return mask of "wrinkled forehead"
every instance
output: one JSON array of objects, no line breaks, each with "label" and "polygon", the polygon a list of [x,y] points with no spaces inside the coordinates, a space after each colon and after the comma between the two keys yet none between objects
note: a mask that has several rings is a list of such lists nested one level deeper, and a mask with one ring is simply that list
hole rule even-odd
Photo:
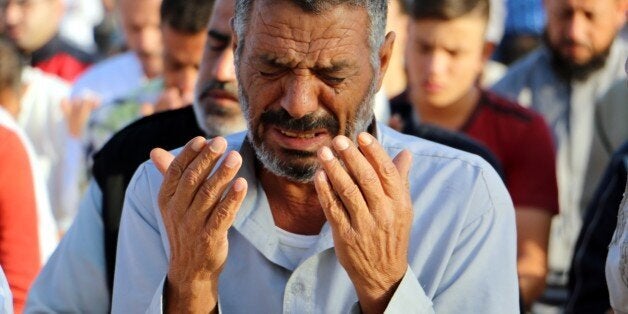
[{"label": "wrinkled forehead", "polygon": [[248,33],[253,34],[264,35],[287,40],[292,40],[302,43],[308,43],[324,39],[329,39],[333,41],[346,40],[364,40],[368,38],[368,27],[369,19],[366,9],[345,4],[328,5],[324,10],[318,12],[306,11],[292,1],[282,0],[260,0],[254,2],[249,18]]},{"label": "wrinkled forehead", "polygon": [[349,55],[368,47],[368,15],[365,9],[342,4],[329,7],[321,12],[307,12],[295,4],[288,1],[273,1],[264,0],[256,2],[251,11],[245,45],[250,44],[254,45],[254,50],[261,50],[271,54],[276,53],[275,58],[285,58],[293,60],[318,59],[328,59],[330,55]]}]

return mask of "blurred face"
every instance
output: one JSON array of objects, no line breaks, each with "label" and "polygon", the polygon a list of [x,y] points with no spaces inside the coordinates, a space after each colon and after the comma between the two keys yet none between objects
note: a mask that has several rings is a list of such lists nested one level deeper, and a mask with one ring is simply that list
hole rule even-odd
[{"label": "blurred face", "polygon": [[309,182],[318,167],[316,151],[323,146],[330,146],[333,137],[342,134],[354,139],[359,131],[364,131],[372,121],[372,96],[379,87],[392,47],[393,36],[389,36],[380,55],[382,66],[374,71],[370,61],[371,52],[368,42],[368,16],[366,10],[340,5],[319,14],[307,14],[292,3],[264,0],[254,2],[246,36],[237,63],[237,71],[240,84],[240,100],[245,109],[249,128],[249,136],[258,157],[268,171],[296,182]]},{"label": "blurred face", "polygon": [[569,63],[582,66],[588,63],[597,56],[607,51],[618,31],[625,24],[625,14],[627,1],[623,0],[546,0],[545,4],[548,16],[547,33],[550,45],[559,56]]},{"label": "blurred face", "polygon": [[448,21],[431,19],[419,20],[410,20],[408,34],[408,43],[406,47],[406,57],[411,103],[421,106],[431,106],[443,108],[454,104],[470,94],[482,69],[487,58],[486,46],[484,39],[485,21],[479,14],[468,14],[462,17]]},{"label": "blurred face", "polygon": [[206,30],[195,34],[191,34],[179,32],[166,25],[161,27],[164,45],[164,84],[166,88],[175,87],[179,92],[183,100],[188,104],[193,101],[194,93],[194,88],[198,75],[198,71],[200,64],[207,35]]},{"label": "blurred face", "polygon": [[235,72],[231,33],[229,22],[234,13],[234,0],[217,0],[214,6],[209,23],[207,39],[199,72],[195,93],[194,111],[199,125],[207,134],[212,136],[228,134],[246,129],[246,124],[238,101],[236,76]]},{"label": "blurred face", "polygon": [[22,50],[26,52],[31,52],[40,48],[50,40],[56,34],[61,17],[63,13],[63,5],[60,0],[0,0],[0,29],[3,29],[6,35]]},{"label": "blurred face", "polygon": [[119,0],[119,8],[123,29],[129,48],[136,53],[141,62],[144,73],[147,77],[153,78],[161,74],[163,70],[162,49],[163,49],[160,26],[160,0]]}]

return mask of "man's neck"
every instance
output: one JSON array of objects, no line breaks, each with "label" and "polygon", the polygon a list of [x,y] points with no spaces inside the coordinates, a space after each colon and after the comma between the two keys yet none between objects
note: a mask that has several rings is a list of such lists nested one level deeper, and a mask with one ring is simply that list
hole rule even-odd
[{"label": "man's neck", "polygon": [[462,97],[454,103],[444,107],[438,107],[427,104],[415,104],[414,106],[418,111],[421,122],[436,125],[449,130],[458,131],[462,128],[473,112],[480,98],[481,91],[479,87],[473,87]]},{"label": "man's neck", "polygon": [[314,235],[319,234],[322,227],[326,220],[322,209],[313,183],[297,183],[276,175],[264,169],[260,171],[259,177],[267,197],[276,226],[289,232],[305,235]]}]

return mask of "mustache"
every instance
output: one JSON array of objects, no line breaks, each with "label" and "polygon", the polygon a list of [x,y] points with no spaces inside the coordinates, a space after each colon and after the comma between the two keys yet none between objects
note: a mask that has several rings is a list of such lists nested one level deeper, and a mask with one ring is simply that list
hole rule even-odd
[{"label": "mustache", "polygon": [[297,119],[293,118],[285,109],[282,108],[277,110],[270,110],[261,114],[260,119],[260,123],[268,125],[274,125],[280,128],[293,131],[307,131],[315,129],[326,129],[331,134],[338,134],[339,130],[339,122],[332,116],[328,114],[323,115],[323,116],[312,113]]},{"label": "mustache", "polygon": [[219,90],[224,92],[235,99],[238,99],[238,90],[237,86],[235,82],[225,82],[214,80],[213,79],[201,86],[199,90],[199,98],[202,99],[208,96],[209,93],[216,90]]}]

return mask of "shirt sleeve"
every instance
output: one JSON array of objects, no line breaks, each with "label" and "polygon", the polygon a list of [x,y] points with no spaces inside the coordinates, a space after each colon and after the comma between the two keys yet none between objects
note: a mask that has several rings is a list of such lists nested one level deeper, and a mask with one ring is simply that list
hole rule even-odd
[{"label": "shirt sleeve", "polygon": [[17,134],[4,128],[0,127],[0,263],[7,277],[13,296],[13,303],[17,312],[22,313],[28,289],[38,272],[40,267],[36,201],[34,180],[28,155],[24,146]]},{"label": "shirt sleeve", "polygon": [[466,204],[467,210],[463,212],[467,217],[459,233],[449,235],[456,238],[452,254],[442,262],[447,265],[434,295],[430,298],[417,275],[422,270],[409,267],[387,307],[386,313],[517,313],[519,309],[516,263],[516,230],[513,206],[503,183],[496,173],[487,165],[475,184]]},{"label": "shirt sleeve", "polygon": [[104,251],[104,233],[102,217],[102,194],[97,184],[92,179],[81,201],[76,219],[43,269],[30,290],[26,308],[26,312],[63,313],[106,313],[109,308],[110,295],[106,284],[107,280]]},{"label": "shirt sleeve", "polygon": [[515,206],[523,206],[539,208],[553,214],[558,214],[558,192],[555,163],[555,151],[550,132],[542,117],[536,115],[525,130],[518,134],[518,140],[512,142],[511,158],[509,158],[509,163],[504,165],[507,185]]},{"label": "shirt sleeve", "polygon": [[[128,186],[123,207],[118,242],[113,294],[112,313],[159,313],[161,309],[161,304],[155,304],[157,299],[160,303],[163,286],[163,280],[167,274],[168,262],[167,242],[167,238],[161,239],[168,236],[165,231],[160,234],[159,230],[163,228],[163,223],[156,221],[160,214],[157,204],[153,204],[153,192],[157,193],[162,180],[156,169],[147,170],[146,163],[139,167]],[[138,250],[137,243],[142,243],[142,249]],[[151,175],[160,177],[149,181]]]}]

